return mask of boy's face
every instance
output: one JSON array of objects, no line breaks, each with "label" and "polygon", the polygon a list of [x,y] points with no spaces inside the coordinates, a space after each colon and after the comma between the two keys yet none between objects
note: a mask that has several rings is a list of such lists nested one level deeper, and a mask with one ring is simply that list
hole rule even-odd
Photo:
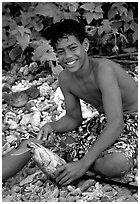
[{"label": "boy's face", "polygon": [[60,40],[58,42],[56,46],[56,52],[59,59],[59,61],[62,67],[66,68],[67,70],[71,72],[75,72],[79,70],[84,64],[86,55],[86,51],[88,50],[88,41],[89,40],[85,39],[82,44],[79,41],[75,36],[71,35],[70,35],[65,38],[63,38]]}]

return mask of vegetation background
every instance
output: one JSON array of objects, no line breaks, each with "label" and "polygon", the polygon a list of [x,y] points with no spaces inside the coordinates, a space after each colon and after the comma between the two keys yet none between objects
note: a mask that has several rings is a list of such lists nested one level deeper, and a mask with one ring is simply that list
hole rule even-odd
[{"label": "vegetation background", "polygon": [[[2,54],[3,70],[16,69],[17,74],[21,66],[28,65],[33,62],[35,62],[39,65],[52,68],[57,62],[57,58],[52,48],[49,43],[48,34],[48,29],[52,24],[61,20],[71,18],[79,21],[85,26],[90,42],[90,46],[89,55],[97,55],[101,56],[104,55],[108,57],[113,55],[118,56],[123,53],[123,56],[131,56],[132,63],[138,49],[138,2],[68,2],[2,2]],[[18,65],[15,69],[15,64]]]}]

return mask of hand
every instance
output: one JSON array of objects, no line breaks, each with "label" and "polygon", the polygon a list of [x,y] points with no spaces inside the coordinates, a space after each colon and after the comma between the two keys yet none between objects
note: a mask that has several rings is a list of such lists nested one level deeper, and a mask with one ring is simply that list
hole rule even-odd
[{"label": "hand", "polygon": [[50,124],[48,123],[47,123],[43,126],[42,127],[37,136],[37,139],[40,140],[40,139],[44,140],[48,139],[48,135],[52,132],[52,128]]},{"label": "hand", "polygon": [[86,171],[87,170],[84,165],[82,161],[80,160],[77,161],[63,165],[63,166],[57,168],[56,172],[55,176],[56,174],[56,182],[60,184],[59,185],[67,186],[68,185],[75,180],[81,177]]}]

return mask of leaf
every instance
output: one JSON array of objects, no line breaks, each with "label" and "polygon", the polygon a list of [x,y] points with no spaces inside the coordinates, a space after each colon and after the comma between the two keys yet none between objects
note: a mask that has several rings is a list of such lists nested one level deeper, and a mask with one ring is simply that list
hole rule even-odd
[{"label": "leaf", "polygon": [[16,59],[16,57],[20,55],[22,52],[21,47],[19,45],[15,45],[17,46],[13,47],[9,54],[10,57],[12,61]]},{"label": "leaf", "polygon": [[39,3],[37,7],[35,8],[34,13],[36,14],[43,15],[45,17],[49,16],[50,17],[54,17],[55,16],[57,11],[57,7],[52,3]]},{"label": "leaf", "polygon": [[31,21],[31,17],[33,17],[34,16],[32,12],[26,12],[20,11],[21,13],[21,21],[23,26],[27,26]]},{"label": "leaf", "polygon": [[118,10],[120,14],[121,17],[122,14],[126,14],[124,15],[127,16],[127,10],[124,6],[120,6],[119,5]]},{"label": "leaf", "polygon": [[95,9],[95,3],[91,2],[92,3],[85,3],[79,8],[82,8],[87,11],[93,12]]},{"label": "leaf", "polygon": [[57,64],[56,65],[55,67],[51,61],[50,62],[49,65],[50,63],[52,71],[54,74],[58,76],[63,69],[62,66],[61,66]]},{"label": "leaf", "polygon": [[75,2],[71,2],[73,3],[69,3],[69,11],[72,12],[76,12],[76,11],[78,8],[79,4]]},{"label": "leaf", "polygon": [[124,32],[126,32],[130,27],[131,26],[127,23],[125,23],[124,26]]},{"label": "leaf", "polygon": [[111,22],[108,21],[110,20],[103,20],[102,24],[103,22],[103,28],[106,33],[109,33],[110,32],[112,28],[111,27]]},{"label": "leaf", "polygon": [[94,13],[93,14],[93,18],[97,20],[101,18],[103,18],[103,14],[101,13],[96,13],[98,12]]},{"label": "leaf", "polygon": [[84,16],[85,16],[86,19],[88,24],[90,24],[92,21],[94,17],[94,13],[89,12],[85,12]]},{"label": "leaf", "polygon": [[49,44],[49,41],[41,39],[42,40],[36,41],[34,42],[34,46],[35,44],[36,46],[33,57],[31,58],[35,61],[39,61],[43,62],[47,61],[52,60],[56,61],[56,57],[55,53],[54,53],[52,48]]},{"label": "leaf", "polygon": [[138,30],[136,30],[133,34],[133,42],[134,42],[138,40]]},{"label": "leaf", "polygon": [[31,30],[27,28],[26,28],[23,26],[19,26],[14,30],[12,32],[13,35],[20,33],[21,36],[24,36],[24,34],[29,34],[30,35],[31,34]]},{"label": "leaf", "polygon": [[111,27],[111,22],[110,24],[109,20],[103,20],[102,24],[104,25],[99,27],[98,28],[98,33],[100,36],[103,32],[108,33],[110,32],[112,28]]},{"label": "leaf", "polygon": [[112,22],[112,28],[115,29],[119,29],[123,24],[123,22],[121,21],[116,21]]},{"label": "leaf", "polygon": [[132,22],[130,25],[130,28],[134,31],[138,30],[138,24],[133,21]]},{"label": "leaf", "polygon": [[100,36],[104,31],[103,26],[99,26],[98,29],[98,35]]},{"label": "leaf", "polygon": [[99,5],[95,7],[95,12],[99,13],[103,13],[103,11],[101,7],[101,5]]},{"label": "leaf", "polygon": [[17,37],[17,40],[23,51],[25,50],[25,49],[28,45],[30,41],[30,36],[28,34],[24,34],[22,37],[19,33],[16,37]]},{"label": "leaf", "polygon": [[105,34],[102,38],[102,43],[104,44],[108,43],[107,42],[110,38],[111,37],[107,34]]},{"label": "leaf", "polygon": [[118,12],[116,8],[111,8],[108,13],[108,19],[110,20],[114,18],[117,13],[118,15]]},{"label": "leaf", "polygon": [[42,22],[37,22],[39,23],[35,23],[35,30],[39,32],[40,31],[43,29],[43,25]]}]

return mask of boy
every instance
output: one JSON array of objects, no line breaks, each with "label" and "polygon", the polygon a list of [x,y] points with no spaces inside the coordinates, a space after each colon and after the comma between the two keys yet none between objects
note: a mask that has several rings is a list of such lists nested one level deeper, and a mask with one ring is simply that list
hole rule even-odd
[{"label": "boy", "polygon": [[[134,156],[136,156],[137,142],[137,122],[138,100],[137,84],[120,66],[112,61],[103,58],[97,59],[88,57],[87,53],[89,46],[89,42],[86,36],[83,26],[76,21],[72,20],[65,20],[62,22],[54,24],[51,30],[51,43],[59,59],[59,62],[64,69],[59,76],[59,84],[64,96],[66,115],[56,121],[45,124],[41,129],[38,135],[38,139],[47,139],[48,135],[53,131],[60,133],[72,131],[80,127],[83,121],[80,103],[80,99],[82,99],[96,108],[100,115],[97,116],[91,120],[93,124],[92,125],[93,133],[90,137],[83,141],[89,142],[89,145],[87,149],[83,149],[84,155],[79,160],[68,163],[57,169],[56,180],[59,184],[64,186],[69,184],[80,177],[89,169],[102,175],[109,177],[120,177],[130,170],[132,166]],[[82,141],[82,137],[78,139]]]}]

